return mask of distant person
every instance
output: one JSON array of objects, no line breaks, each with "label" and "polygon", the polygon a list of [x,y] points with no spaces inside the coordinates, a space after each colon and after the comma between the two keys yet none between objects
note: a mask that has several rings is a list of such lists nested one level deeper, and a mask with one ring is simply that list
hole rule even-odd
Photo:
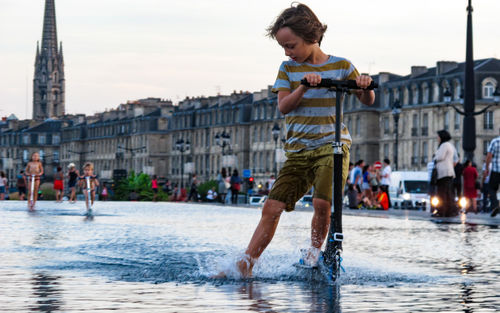
[{"label": "distant person", "polygon": [[[80,186],[83,190],[85,198],[87,210],[89,211],[95,200],[95,196],[97,187],[99,186],[99,182],[97,178],[94,174],[94,166],[92,162],[87,162],[84,166],[83,170],[83,174],[80,178]],[[87,185],[87,178],[89,178],[88,183],[90,183],[90,186]],[[89,191],[90,193],[90,204],[89,201]]]},{"label": "distant person", "polygon": [[275,176],[276,175],[272,174],[271,175],[267,182],[267,190],[270,191],[275,182],[276,181]]},{"label": "distant person", "polygon": [[477,214],[478,213],[477,208],[477,204],[476,200],[477,196],[477,185],[476,183],[479,175],[476,169],[472,164],[471,160],[467,160],[464,164],[462,173],[463,177],[463,193],[465,197],[471,203],[472,207],[472,211]]},{"label": "distant person", "polygon": [[389,188],[391,183],[391,179],[392,169],[390,165],[390,160],[386,157],[383,161],[383,167],[380,176],[380,189],[381,189],[386,193],[388,198],[389,208],[391,208],[392,207],[389,192]]},{"label": "distant person", "polygon": [[362,170],[362,184],[363,198],[366,198],[366,203],[365,203],[367,207],[372,207],[374,204],[374,197],[370,183],[371,178],[369,168],[370,170],[370,165],[365,165]]},{"label": "distant person", "polygon": [[482,211],[485,212],[490,212],[491,210],[490,199],[489,186],[489,182],[491,171],[492,165],[490,162],[489,165],[488,174],[485,174],[486,164],[486,159],[483,164],[482,171],[482,184],[481,188],[482,196]]},{"label": "distant person", "polygon": [[24,199],[26,195],[26,188],[27,184],[26,182],[26,178],[24,174],[24,170],[21,170],[19,175],[17,175],[17,179],[16,186],[18,190],[19,198],[20,201],[24,201],[26,199]]},{"label": "distant person", "polygon": [[53,187],[55,191],[56,198],[56,202],[63,202],[62,197],[63,199],[63,193],[64,185],[63,181],[64,179],[64,175],[62,171],[62,167],[58,166],[57,171],[54,176],[54,183]]},{"label": "distant person", "polygon": [[458,199],[463,195],[463,189],[462,176],[465,166],[465,165],[460,162],[460,157],[458,153],[457,153],[454,159],[454,168],[455,176],[453,180],[453,187],[454,197]]},{"label": "distant person", "polygon": [[216,198],[217,200],[217,194],[216,189],[217,188],[213,187],[207,191],[207,195],[206,198],[208,202],[215,202]]},{"label": "distant person", "polygon": [[153,193],[153,202],[155,202],[157,201],[158,191],[158,182],[156,174],[155,176],[154,174],[151,182]]},{"label": "distant person", "polygon": [[196,173],[195,175],[194,173],[191,180],[190,191],[188,197],[186,201],[198,201],[198,182],[199,184]]},{"label": "distant person", "polygon": [[375,207],[378,209],[384,210],[388,210],[389,208],[389,198],[388,193],[381,188],[379,188],[376,198]]},{"label": "distant person", "polygon": [[241,189],[242,180],[240,177],[237,169],[234,169],[232,175],[230,179],[231,197],[231,203],[233,204],[237,204],[238,202],[238,196]]},{"label": "distant person", "polygon": [[[25,174],[28,178],[28,210],[33,211],[38,198],[40,182],[40,178],[44,172],[43,165],[40,161],[40,156],[38,152],[33,152],[31,158],[27,165],[25,170]],[[33,197],[33,202],[31,202],[31,197]],[[33,180],[34,178],[34,184],[32,189]],[[33,193],[31,192],[33,188]]]},{"label": "distant person", "polygon": [[5,195],[7,191],[8,193],[8,179],[7,179],[4,171],[0,171],[0,200],[5,200]]},{"label": "distant person", "polygon": [[70,193],[69,202],[71,203],[75,203],[76,201],[76,188],[77,180],[80,175],[77,169],[76,168],[74,163],[70,163],[68,166],[68,175],[67,173],[68,181],[68,188],[70,189]]},{"label": "distant person", "polygon": [[218,191],[219,199],[221,203],[225,203],[227,193],[230,186],[228,180],[226,168],[223,167],[217,177],[218,187]]},{"label": "distant person", "polygon": [[353,184],[349,184],[348,187],[346,194],[348,198],[348,205],[350,209],[359,209],[358,206],[358,194]]},{"label": "distant person", "polygon": [[[497,197],[497,192],[499,187],[500,181],[500,135],[492,140],[488,148],[487,153],[485,170],[484,175],[490,175],[489,186],[490,195],[492,212],[491,213],[491,217],[495,217],[500,211],[499,204]],[[489,167],[491,163],[491,174],[489,174]]]},{"label": "distant person", "polygon": [[437,194],[441,202],[440,207],[435,215],[448,217],[457,215],[453,192],[453,179],[455,174],[454,169],[454,160],[455,148],[449,141],[451,140],[451,136],[448,131],[444,130],[437,131],[438,137],[438,148],[435,154],[434,160],[437,171]]},{"label": "distant person", "polygon": [[107,201],[109,192],[108,191],[107,184],[105,183],[103,183],[103,185],[101,193],[101,197],[102,201]]}]

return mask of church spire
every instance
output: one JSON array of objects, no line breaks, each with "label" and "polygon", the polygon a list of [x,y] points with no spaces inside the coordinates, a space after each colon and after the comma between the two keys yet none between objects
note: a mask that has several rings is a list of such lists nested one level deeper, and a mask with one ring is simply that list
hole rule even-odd
[{"label": "church spire", "polygon": [[45,6],[41,47],[40,49],[37,41],[37,49],[35,63],[35,73],[33,83],[33,119],[45,119],[53,117],[62,117],[65,113],[65,89],[64,66],[62,51],[62,42],[58,50],[55,7],[55,0],[45,0]]},{"label": "church spire", "polygon": [[42,38],[42,53],[46,53],[50,56],[57,56],[57,35],[56,22],[55,5],[54,0],[46,0],[45,5],[44,20]]}]

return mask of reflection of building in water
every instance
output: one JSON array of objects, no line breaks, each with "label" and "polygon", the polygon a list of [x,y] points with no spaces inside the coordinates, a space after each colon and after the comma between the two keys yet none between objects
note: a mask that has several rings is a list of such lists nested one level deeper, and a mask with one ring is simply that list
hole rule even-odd
[{"label": "reflection of building in water", "polygon": [[33,277],[31,281],[33,286],[33,293],[36,304],[30,309],[33,311],[48,312],[52,312],[60,310],[63,303],[62,298],[62,291],[59,285],[58,279],[61,277],[57,276],[53,276],[43,272],[38,273],[34,273]]}]

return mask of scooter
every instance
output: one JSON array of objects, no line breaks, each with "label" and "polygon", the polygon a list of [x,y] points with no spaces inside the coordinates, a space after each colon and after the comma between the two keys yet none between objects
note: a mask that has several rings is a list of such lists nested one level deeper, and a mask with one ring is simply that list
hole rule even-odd
[{"label": "scooter", "polygon": [[33,174],[31,176],[30,196],[29,205],[29,209],[30,211],[34,211],[34,192],[35,176],[37,175]]},{"label": "scooter", "polygon": [[87,199],[87,215],[91,215],[92,213],[92,206],[91,197],[90,178],[92,177],[88,176],[85,176],[86,183]]},{"label": "scooter", "polygon": [[[322,79],[319,85],[311,86],[304,78],[300,83],[311,88],[328,88],[330,92],[336,91],[336,101],[335,116],[338,117],[335,121],[335,139],[332,144],[334,156],[333,177],[333,203],[329,230],[325,250],[321,252],[318,267],[330,281],[335,282],[338,278],[340,274],[340,270],[343,269],[341,264],[342,260],[341,254],[343,237],[342,228],[342,196],[343,192],[342,187],[343,149],[342,150],[341,133],[342,101],[344,94],[350,90],[360,90],[355,80],[342,80]],[[379,87],[374,81],[364,90],[372,90]]]}]

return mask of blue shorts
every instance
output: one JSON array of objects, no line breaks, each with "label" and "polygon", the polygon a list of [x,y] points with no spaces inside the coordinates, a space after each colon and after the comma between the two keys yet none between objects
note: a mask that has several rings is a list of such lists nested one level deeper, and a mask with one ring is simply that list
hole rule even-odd
[{"label": "blue shorts", "polygon": [[0,193],[5,193],[5,186],[0,186]]}]

